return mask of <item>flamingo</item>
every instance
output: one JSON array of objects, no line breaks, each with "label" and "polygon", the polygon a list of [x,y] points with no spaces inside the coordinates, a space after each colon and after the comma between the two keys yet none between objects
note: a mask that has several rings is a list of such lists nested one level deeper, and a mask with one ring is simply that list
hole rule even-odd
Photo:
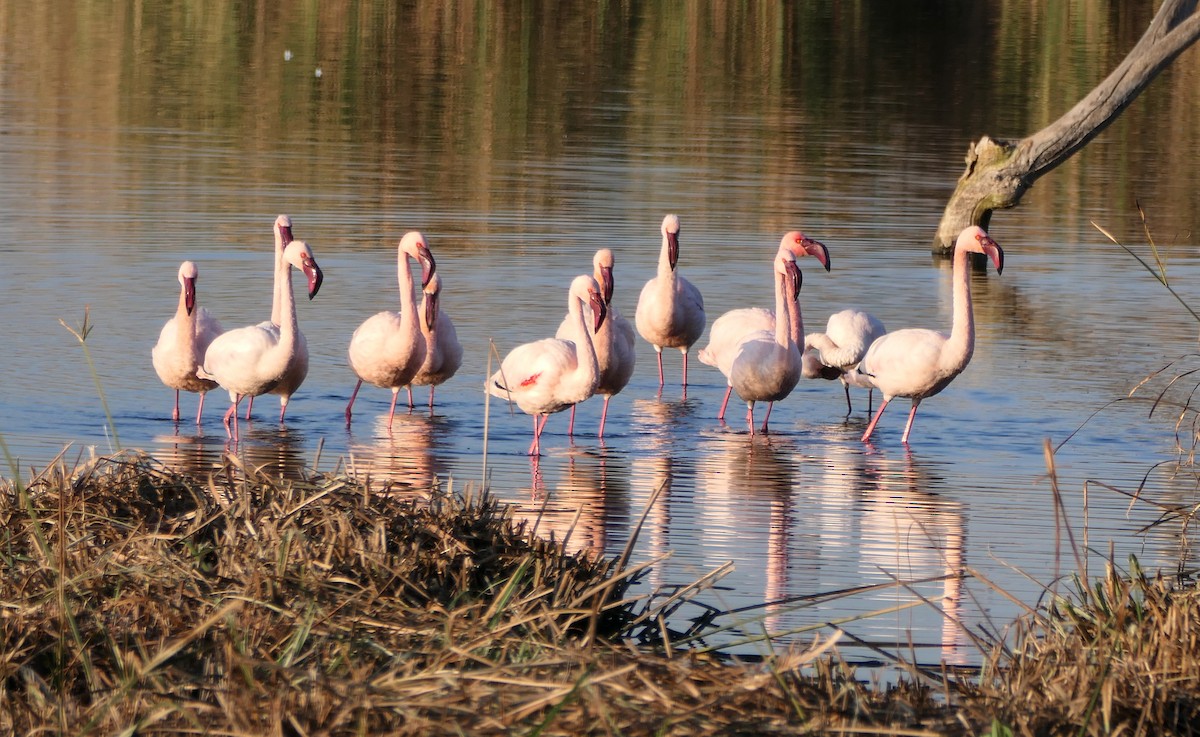
[{"label": "flamingo", "polygon": [[[762,308],[752,307],[732,310],[725,313],[714,322],[709,331],[709,342],[697,355],[701,362],[718,368],[728,379],[732,362],[739,343],[746,335],[758,331],[774,332],[776,328],[776,312]],[[826,271],[830,271],[830,260],[827,247],[820,242],[807,237],[799,231],[790,231],[782,237],[778,251],[792,254],[794,260],[806,255],[816,258]],[[799,345],[803,343],[803,321],[797,300],[794,298],[786,301],[792,340]],[[733,389],[732,384],[728,384],[717,419],[722,421]],[[800,291],[797,287],[794,297],[798,297]]]},{"label": "flamingo", "polygon": [[351,423],[352,407],[363,381],[379,387],[392,389],[392,398],[389,416],[389,428],[393,419],[399,390],[409,384],[425,361],[427,347],[420,330],[409,258],[417,259],[422,268],[422,288],[427,286],[436,269],[436,264],[422,234],[411,230],[402,237],[397,250],[397,269],[401,311],[381,311],[367,319],[354,332],[349,343],[349,363],[358,378],[345,412],[347,428]]},{"label": "flamingo", "polygon": [[867,378],[853,371],[874,341],[886,333],[885,327],[879,319],[867,312],[855,309],[847,309],[833,314],[829,317],[824,333],[810,333],[804,338],[805,360],[804,374],[805,378],[839,379],[844,387],[848,410],[847,416],[853,411],[848,388],[852,385],[869,390],[868,414],[871,410],[873,386]]},{"label": "flamingo", "polygon": [[152,364],[162,383],[175,390],[175,402],[171,418],[176,422],[180,420],[179,391],[198,392],[200,397],[196,420],[198,426],[201,422],[206,392],[217,387],[216,382],[198,377],[197,370],[210,344],[223,330],[218,320],[205,308],[196,306],[196,284],[199,269],[192,261],[184,261],[179,268],[177,277],[181,287],[177,310],[174,316],[163,325],[157,343],[151,350]]},{"label": "flamingo", "polygon": [[951,333],[916,328],[904,329],[888,333],[873,342],[856,370],[882,391],[883,401],[862,436],[862,443],[869,440],[881,416],[891,400],[897,396],[911,398],[912,405],[901,441],[906,445],[920,401],[941,392],[968,364],[972,356],[975,336],[968,266],[968,253],[982,253],[990,257],[998,272],[1002,274],[1004,254],[999,245],[979,226],[970,226],[962,231],[956,241],[953,264],[953,313]]},{"label": "flamingo", "polygon": [[432,413],[434,402],[434,389],[453,376],[461,365],[463,352],[450,317],[440,307],[441,278],[439,274],[433,273],[423,288],[423,299],[420,328],[425,344],[425,360],[416,374],[412,378],[408,387],[409,407],[413,407],[411,386],[430,386],[429,406]]},{"label": "flamingo", "polygon": [[[632,375],[636,364],[634,328],[628,320],[622,316],[612,302],[615,287],[613,275],[614,257],[611,249],[606,248],[597,250],[593,259],[593,277],[601,287],[608,316],[593,337],[600,374],[600,380],[594,394],[602,395],[604,400],[597,438],[603,438],[605,424],[610,399],[627,385]],[[556,333],[556,338],[571,340],[574,328],[571,317],[567,314]],[[572,435],[575,415],[575,406],[571,406],[568,430],[568,436]]]},{"label": "flamingo", "polygon": [[752,437],[754,433],[753,407],[757,401],[767,401],[769,405],[762,427],[763,434],[768,433],[768,422],[773,403],[787,397],[800,379],[802,366],[800,350],[791,332],[791,317],[788,302],[796,302],[800,288],[801,276],[793,254],[781,248],[774,261],[774,272],[777,320],[774,331],[759,330],[746,335],[739,341],[729,368],[728,383],[747,404],[747,420]]},{"label": "flamingo", "polygon": [[592,332],[600,332],[607,312],[600,287],[594,278],[586,274],[575,277],[569,290],[568,307],[573,329],[571,339],[550,338],[520,345],[509,352],[502,362],[499,370],[489,378],[487,388],[491,395],[515,401],[522,411],[534,417],[534,436],[527,454],[540,456],[540,437],[549,415],[583,401],[595,394],[600,378],[596,350],[583,313],[584,302],[590,306],[593,318]]},{"label": "flamingo", "polygon": [[[306,338],[299,330],[296,336],[296,354],[285,376],[271,393],[279,394],[281,404],[280,421],[282,423],[290,397],[306,378],[309,364],[309,355]],[[284,249],[294,239],[290,217],[281,213],[276,219],[273,226],[275,246],[275,274],[277,274],[283,258]],[[259,323],[260,327],[278,332],[281,321],[281,302],[280,298],[281,284],[279,279],[275,279],[272,303],[272,312],[270,320]],[[250,419],[255,397],[249,396],[245,419]]]},{"label": "flamingo", "polygon": [[282,325],[266,327],[261,324],[236,329],[223,333],[213,340],[205,354],[203,366],[197,373],[202,378],[212,380],[230,392],[231,406],[224,416],[224,422],[228,435],[233,421],[232,437],[236,443],[239,439],[236,413],[238,404],[243,397],[260,395],[270,391],[285,375],[295,356],[298,329],[295,304],[292,292],[291,267],[301,270],[307,278],[308,299],[315,297],[324,278],[309,246],[304,241],[294,240],[286,247],[283,260],[276,270],[276,278],[284,287],[280,293]]},{"label": "flamingo", "polygon": [[702,336],[706,323],[702,296],[697,288],[677,272],[680,223],[677,215],[667,214],[661,224],[662,242],[656,277],[644,284],[635,311],[635,323],[639,334],[654,347],[657,355],[660,393],[664,384],[662,361],[662,348],[667,347],[679,348],[683,355],[683,367],[682,386],[685,393],[687,385],[687,362],[689,348]]}]

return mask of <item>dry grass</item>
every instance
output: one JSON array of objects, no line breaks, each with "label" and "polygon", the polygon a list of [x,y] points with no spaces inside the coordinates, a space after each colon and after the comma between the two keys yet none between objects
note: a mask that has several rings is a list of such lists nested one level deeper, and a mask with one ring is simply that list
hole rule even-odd
[{"label": "dry grass", "polygon": [[60,466],[43,473],[26,487],[6,481],[0,500],[0,734],[177,734],[268,735],[431,734],[793,734],[825,730],[918,734],[947,717],[926,689],[908,686],[877,693],[851,680],[837,659],[797,650],[753,666],[710,655],[664,649],[670,605],[625,597],[634,571],[618,560],[564,554],[560,545],[530,535],[487,495],[428,494],[424,503],[401,499],[398,491],[325,475],[286,482],[232,466],[202,481],[170,474],[137,454],[123,454],[69,472]]}]

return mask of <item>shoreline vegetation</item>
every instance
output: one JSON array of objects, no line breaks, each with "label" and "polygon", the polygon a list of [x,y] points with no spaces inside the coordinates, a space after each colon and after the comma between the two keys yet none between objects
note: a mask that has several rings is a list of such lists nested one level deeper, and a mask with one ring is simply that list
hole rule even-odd
[{"label": "shoreline vegetation", "polygon": [[142,453],[127,451],[68,468],[61,460],[29,480],[0,481],[0,732],[15,734],[428,735],[783,735],[787,734],[990,735],[1195,734],[1200,725],[1200,599],[1191,586],[1110,561],[1103,577],[1089,581],[1082,561],[1066,595],[1048,591],[1042,606],[988,636],[973,633],[984,667],[968,672],[921,668],[889,655],[902,676],[887,685],[867,682],[837,648],[850,641],[833,625],[760,659],[744,660],[704,644],[712,620],[682,622],[679,607],[720,578],[715,574],[646,595],[630,595],[630,585],[654,563],[630,565],[636,538],[615,558],[565,553],[562,540],[544,539],[484,491],[435,487],[422,491],[350,476],[310,473],[301,479],[283,480],[240,465],[233,454],[203,479],[176,474]]}]

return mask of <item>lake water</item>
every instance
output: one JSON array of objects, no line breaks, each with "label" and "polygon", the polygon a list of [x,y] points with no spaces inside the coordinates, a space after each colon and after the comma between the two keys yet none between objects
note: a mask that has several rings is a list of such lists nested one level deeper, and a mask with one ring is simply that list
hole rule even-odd
[{"label": "lake water", "polygon": [[[659,396],[653,348],[639,341],[635,378],[612,402],[604,442],[594,439],[601,401],[580,405],[574,439],[566,437],[566,414],[550,418],[539,462],[526,457],[532,420],[482,393],[489,366],[516,344],[552,335],[566,310],[566,286],[601,246],[616,252],[616,306],[631,319],[640,287],[654,273],[664,213],[681,216],[681,270],[704,294],[709,321],[735,307],[771,304],[770,260],[783,232],[797,227],[830,247],[831,273],[804,259],[802,305],[809,331],[847,305],[869,309],[891,327],[950,327],[950,263],[931,257],[928,246],[969,144],[982,135],[1020,137],[1053,121],[1109,71],[1144,29],[1151,9],[1095,3],[806,4],[802,10],[690,9],[681,17],[663,4],[601,4],[284,3],[243,16],[225,3],[44,3],[35,8],[0,0],[0,287],[6,307],[0,326],[0,433],[25,477],[64,451],[68,461],[118,449],[81,347],[68,331],[90,309],[89,350],[122,447],[142,448],[172,467],[203,473],[229,451],[281,473],[345,470],[427,489],[432,482],[483,485],[573,548],[618,555],[643,516],[634,559],[665,556],[637,590],[684,585],[731,562],[727,575],[700,602],[732,613],[714,641],[753,654],[764,626],[785,643],[808,637],[802,629],[843,619],[850,634],[927,662],[977,663],[980,656],[963,629],[999,631],[1028,605],[1076,565],[1065,526],[1057,520],[1043,444],[1057,445],[1057,484],[1076,545],[1088,545],[1093,576],[1105,557],[1192,577],[1194,533],[1177,522],[1157,525],[1163,506],[1193,507],[1197,477],[1174,463],[1192,445],[1194,413],[1179,407],[1197,382],[1183,377],[1151,417],[1151,401],[1177,373],[1196,368],[1197,322],[1136,261],[1093,228],[1094,221],[1151,259],[1135,202],[1141,202],[1175,290],[1200,304],[1200,269],[1192,235],[1199,205],[1198,52],[1189,50],[1111,127],[1074,159],[1039,181],[1017,209],[995,213],[990,232],[1006,250],[1006,271],[972,274],[978,335],[973,363],[945,392],[923,404],[908,448],[899,442],[908,402],[897,400],[869,445],[858,441],[868,419],[861,391],[848,418],[839,384],[807,381],[773,411],[770,437],[749,438],[735,403],[725,425],[715,420],[725,382],[692,356],[685,398],[678,351],[665,353],[667,385]],[[199,300],[231,329],[269,317],[273,218],[287,212],[326,273],[320,295],[297,309],[312,354],[310,374],[279,427],[275,396],[260,398],[240,446],[230,447],[220,420],[225,393],[211,392],[201,428],[191,424],[197,398],[184,396],[180,425],[170,422],[172,395],[156,378],[148,354],[177,300],[176,268],[186,258],[200,265]],[[395,244],[411,228],[425,233],[445,283],[443,301],[466,351],[460,373],[437,391],[436,411],[401,412],[387,430],[388,391],[364,386],[349,431],[342,416],[355,380],[345,360],[350,333],[373,312],[396,308]],[[1184,355],[1127,402],[1135,384]]]}]

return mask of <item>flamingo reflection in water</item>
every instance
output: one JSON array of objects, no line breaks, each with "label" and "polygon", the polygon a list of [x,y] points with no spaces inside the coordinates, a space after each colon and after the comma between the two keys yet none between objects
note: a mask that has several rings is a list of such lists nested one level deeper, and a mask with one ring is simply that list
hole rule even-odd
[{"label": "flamingo reflection in water", "polygon": [[598,453],[572,450],[567,454],[561,478],[548,487],[538,457],[531,458],[531,492],[528,503],[513,504],[514,519],[524,522],[539,536],[560,542],[568,553],[585,553],[591,556],[611,555],[610,542],[613,525],[628,519],[629,490],[626,484],[630,473],[628,468],[624,468],[619,456],[602,450]]},{"label": "flamingo reflection in water", "polygon": [[390,493],[403,498],[422,498],[427,496],[442,476],[448,475],[449,469],[434,451],[442,442],[442,438],[451,437],[453,433],[446,418],[422,413],[402,414],[397,415],[381,414],[374,418],[370,439],[351,438],[346,463],[347,472],[353,477],[388,485]]}]

